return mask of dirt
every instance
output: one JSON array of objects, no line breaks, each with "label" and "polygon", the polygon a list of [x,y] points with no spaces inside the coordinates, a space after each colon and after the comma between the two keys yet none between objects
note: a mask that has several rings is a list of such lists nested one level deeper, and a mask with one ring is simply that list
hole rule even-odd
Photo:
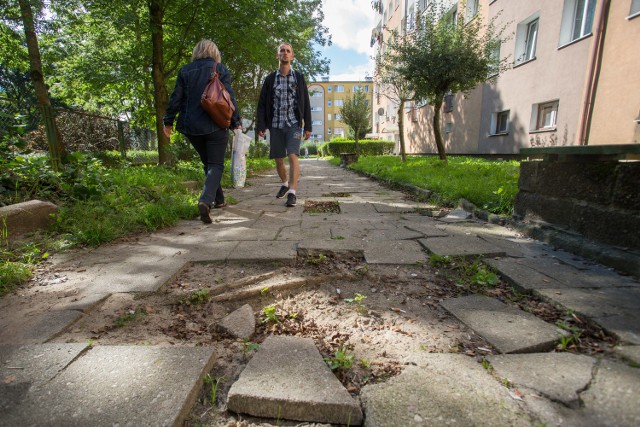
[{"label": "dirt", "polygon": [[[352,395],[357,396],[364,385],[384,381],[401,372],[406,356],[413,352],[462,353],[481,361],[484,355],[497,353],[489,344],[449,314],[439,304],[441,300],[480,291],[527,310],[550,322],[562,321],[583,327],[584,335],[567,349],[590,354],[604,352],[612,344],[610,339],[591,330],[576,316],[568,318],[549,304],[515,293],[502,281],[489,288],[473,289],[454,262],[446,266],[416,265],[410,266],[368,265],[360,258],[348,256],[337,258],[319,254],[299,258],[295,264],[261,263],[235,263],[189,264],[157,292],[144,294],[114,294],[52,341],[57,342],[76,342],[97,345],[164,345],[213,347],[216,355],[215,365],[191,414],[189,425],[230,426],[269,426],[268,421],[242,418],[227,411],[224,404],[229,389],[261,342],[271,333],[311,337],[322,355],[331,363],[339,349],[353,357],[351,369],[335,369],[335,373]],[[217,326],[221,319],[245,304],[251,305],[255,316],[256,334],[249,341],[228,336]],[[55,280],[55,274],[43,267],[30,288],[22,292],[32,293],[29,304],[55,303],[55,293],[38,296],[38,287],[45,281]],[[216,405],[211,404],[211,384],[216,384]],[[245,291],[249,287],[257,290],[250,294]]]}]

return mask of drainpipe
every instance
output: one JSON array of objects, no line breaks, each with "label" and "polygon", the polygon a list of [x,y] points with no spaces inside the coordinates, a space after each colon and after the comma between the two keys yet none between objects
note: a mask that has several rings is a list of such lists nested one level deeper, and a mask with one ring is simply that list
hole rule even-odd
[{"label": "drainpipe", "polygon": [[589,60],[588,72],[588,77],[585,84],[585,91],[582,112],[579,129],[579,145],[588,145],[588,138],[596,93],[597,84],[601,67],[605,35],[610,5],[610,0],[603,0],[599,13],[592,51]]}]

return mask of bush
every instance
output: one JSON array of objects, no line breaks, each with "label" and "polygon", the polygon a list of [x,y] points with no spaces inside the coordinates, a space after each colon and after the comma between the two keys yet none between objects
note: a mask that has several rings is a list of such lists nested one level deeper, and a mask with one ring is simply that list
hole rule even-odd
[{"label": "bush", "polygon": [[[333,140],[324,143],[319,146],[318,149],[322,156],[332,156],[337,157],[342,153],[352,153],[356,152],[355,140],[348,140],[344,138],[334,138]],[[371,140],[359,140],[360,150],[360,154],[364,156],[377,156],[381,155],[392,154],[393,150],[395,146],[395,142],[391,141]]]}]

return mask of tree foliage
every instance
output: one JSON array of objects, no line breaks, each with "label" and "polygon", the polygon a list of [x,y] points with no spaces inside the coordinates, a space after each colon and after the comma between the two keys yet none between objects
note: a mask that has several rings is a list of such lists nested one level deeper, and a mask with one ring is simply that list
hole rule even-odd
[{"label": "tree foliage", "polygon": [[356,154],[360,155],[359,139],[363,138],[366,133],[370,130],[371,110],[367,97],[363,91],[357,90],[359,91],[354,91],[353,96],[346,99],[343,106],[340,111],[342,115],[342,121],[350,127],[354,134],[354,138],[356,149]]},{"label": "tree foliage", "polygon": [[[441,2],[434,2],[418,21],[416,30],[410,33],[392,38],[390,42],[390,54],[389,62],[397,64],[396,69],[401,79],[408,81],[415,98],[427,100],[434,109],[433,129],[439,155],[442,160],[447,160],[440,128],[440,111],[445,94],[460,92],[466,93],[498,72],[506,68],[506,59],[496,60],[495,51],[499,47],[504,29],[496,29],[493,18],[487,25],[479,14],[468,22],[461,18],[454,22],[448,15]],[[458,10],[465,10],[467,2],[463,2]]]}]

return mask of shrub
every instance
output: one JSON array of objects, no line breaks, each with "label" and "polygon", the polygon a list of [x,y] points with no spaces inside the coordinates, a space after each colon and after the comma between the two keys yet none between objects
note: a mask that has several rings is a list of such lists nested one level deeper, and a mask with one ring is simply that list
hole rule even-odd
[{"label": "shrub", "polygon": [[[322,156],[332,156],[337,157],[342,153],[352,153],[356,152],[355,141],[342,138],[335,138],[330,141],[321,144],[318,148]],[[392,154],[393,150],[395,146],[395,142],[391,141],[373,140],[359,140],[361,155],[368,156],[376,156],[388,154]]]}]

